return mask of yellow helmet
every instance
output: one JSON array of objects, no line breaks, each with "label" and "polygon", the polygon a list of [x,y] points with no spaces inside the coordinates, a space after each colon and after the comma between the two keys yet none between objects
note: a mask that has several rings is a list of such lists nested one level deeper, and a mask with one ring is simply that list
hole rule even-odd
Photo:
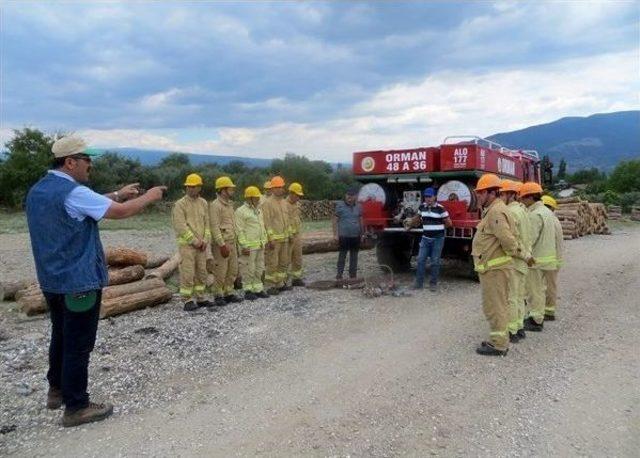
[{"label": "yellow helmet", "polygon": [[258,187],[254,186],[250,186],[245,189],[244,193],[244,197],[247,198],[253,197],[260,198],[262,195]]},{"label": "yellow helmet", "polygon": [[556,210],[558,207],[557,201],[552,197],[548,195],[543,195],[541,199],[544,205],[548,206]]},{"label": "yellow helmet", "polygon": [[193,187],[197,186],[201,186],[203,185],[203,181],[200,175],[193,173],[187,176],[185,181],[184,186],[193,186]]},{"label": "yellow helmet", "polygon": [[303,189],[300,183],[294,182],[289,186],[288,191],[294,193],[299,196],[304,196]]},{"label": "yellow helmet", "polygon": [[215,185],[216,190],[219,190],[225,188],[235,188],[235,186],[230,178],[226,176],[216,178]]},{"label": "yellow helmet", "polygon": [[272,181],[269,180],[265,181],[265,182],[263,186],[263,190],[264,188],[266,190],[271,189],[272,185],[271,187],[271,182]]}]

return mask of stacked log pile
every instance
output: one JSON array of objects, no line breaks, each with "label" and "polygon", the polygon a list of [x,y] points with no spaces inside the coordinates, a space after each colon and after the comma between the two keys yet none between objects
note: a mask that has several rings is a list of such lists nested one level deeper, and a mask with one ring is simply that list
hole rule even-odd
[{"label": "stacked log pile", "polygon": [[[120,247],[106,250],[105,254],[109,268],[109,282],[102,292],[102,302],[100,312],[100,318],[105,318],[168,302],[172,296],[172,292],[166,285],[164,280],[168,277],[177,269],[179,262],[179,255],[175,254],[172,258],[164,257],[148,257],[145,253]],[[47,312],[47,305],[38,283],[31,283],[26,287],[16,292],[14,296],[16,301],[26,315],[31,316]],[[148,271],[145,278],[145,267],[154,269]]]},{"label": "stacked log pile", "polygon": [[562,199],[558,199],[558,208],[555,213],[562,225],[564,238],[571,239],[590,234],[610,234],[607,224],[607,212],[604,204],[595,203],[591,203],[584,201],[577,197]]},{"label": "stacked log pile", "polygon": [[631,220],[638,221],[640,221],[640,207],[638,206],[633,206],[631,210]]},{"label": "stacked log pile", "polygon": [[613,220],[620,220],[622,217],[622,209],[620,206],[616,206],[610,205],[612,206],[609,206],[607,211],[608,215],[608,219]]},{"label": "stacked log pile", "polygon": [[301,200],[300,203],[302,219],[306,221],[313,221],[329,219],[334,215],[336,201],[326,200],[311,201],[309,200]]}]

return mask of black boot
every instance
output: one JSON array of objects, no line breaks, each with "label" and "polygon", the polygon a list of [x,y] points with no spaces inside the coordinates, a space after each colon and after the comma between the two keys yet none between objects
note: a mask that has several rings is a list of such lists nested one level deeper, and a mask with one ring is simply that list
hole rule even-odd
[{"label": "black boot", "polygon": [[285,284],[285,285],[279,288],[279,291],[282,292],[290,291],[294,288],[291,286],[289,286]]},{"label": "black boot", "polygon": [[544,316],[544,320],[547,321],[555,321],[555,315],[551,315],[545,314]]},{"label": "black boot", "polygon": [[199,308],[198,307],[198,306],[194,301],[190,300],[184,304],[183,310],[186,311],[193,311]]},{"label": "black boot", "polygon": [[254,293],[249,291],[244,293],[244,299],[251,301],[255,300],[259,297]]},{"label": "black boot", "polygon": [[483,342],[480,346],[476,348],[476,353],[481,355],[492,356],[504,356],[508,353],[508,349],[503,350],[499,350],[494,347],[491,343],[487,342]]},{"label": "black boot", "polygon": [[263,291],[259,291],[261,292],[255,293],[258,298],[268,298],[269,296],[270,295],[266,293],[268,292]]},{"label": "black boot", "polygon": [[234,294],[231,294],[226,296],[225,295],[224,300],[228,303],[239,303],[243,301],[243,299],[239,297]]},{"label": "black boot", "polygon": [[517,333],[513,334],[514,333],[509,333],[509,339],[511,343],[518,343],[520,340],[520,338]]},{"label": "black boot", "polygon": [[214,306],[214,303],[208,300],[204,300],[202,301],[198,301],[197,304],[200,308],[201,307],[209,308]]},{"label": "black boot", "polygon": [[529,317],[524,322],[524,328],[526,331],[539,332],[543,331],[543,323],[537,324],[533,318]]},{"label": "black boot", "polygon": [[297,287],[303,287],[305,286],[305,282],[301,279],[293,279],[292,281],[292,285],[290,286]]},{"label": "black boot", "polygon": [[516,334],[519,338],[521,340],[526,338],[526,333],[524,329],[519,329]]},{"label": "black boot", "polygon": [[227,304],[226,300],[222,297],[217,297],[216,299],[215,297],[214,305],[217,307],[222,307],[227,305]]},{"label": "black boot", "polygon": [[273,296],[280,294],[280,290],[278,288],[272,287],[267,290],[268,295]]}]

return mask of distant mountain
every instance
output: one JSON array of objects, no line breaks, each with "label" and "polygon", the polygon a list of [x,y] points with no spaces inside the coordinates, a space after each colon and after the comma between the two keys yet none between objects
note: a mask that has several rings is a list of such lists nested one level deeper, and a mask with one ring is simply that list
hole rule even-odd
[{"label": "distant mountain", "polygon": [[541,156],[547,154],[557,167],[560,159],[565,158],[569,172],[584,168],[596,167],[610,171],[619,161],[634,158],[640,158],[640,111],[623,111],[619,112],[596,114],[586,117],[565,117],[550,123],[533,126],[519,130],[493,135],[487,138],[509,148],[538,150]]},{"label": "distant mountain", "polygon": [[[242,162],[249,167],[267,167],[271,165],[272,159],[254,158],[249,158],[233,156],[219,156],[213,155],[184,153],[189,157],[191,164],[196,165],[211,163],[216,163],[220,165],[225,165],[233,161],[238,161]],[[105,148],[106,151],[113,152],[132,159],[137,159],[144,165],[156,165],[169,155],[175,153],[175,151],[145,149],[122,147],[117,148]]]}]

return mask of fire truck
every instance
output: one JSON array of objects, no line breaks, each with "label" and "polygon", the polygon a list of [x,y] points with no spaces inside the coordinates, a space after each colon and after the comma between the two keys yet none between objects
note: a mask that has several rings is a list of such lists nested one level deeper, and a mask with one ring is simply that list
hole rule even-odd
[{"label": "fire truck", "polygon": [[452,227],[447,228],[443,257],[460,260],[470,268],[472,239],[481,217],[481,209],[474,191],[478,178],[486,172],[494,173],[503,178],[540,183],[541,178],[539,154],[532,150],[512,150],[486,139],[475,136],[452,136],[446,137],[440,146],[414,148],[410,149],[354,152],[353,157],[353,171],[358,181],[362,183],[358,198],[363,210],[365,229],[377,239],[376,247],[378,262],[398,272],[409,270],[413,256],[417,255],[422,228],[407,228],[405,221],[418,213],[418,208],[422,200],[422,191],[429,186],[437,190],[437,201],[446,208],[452,221]]}]

